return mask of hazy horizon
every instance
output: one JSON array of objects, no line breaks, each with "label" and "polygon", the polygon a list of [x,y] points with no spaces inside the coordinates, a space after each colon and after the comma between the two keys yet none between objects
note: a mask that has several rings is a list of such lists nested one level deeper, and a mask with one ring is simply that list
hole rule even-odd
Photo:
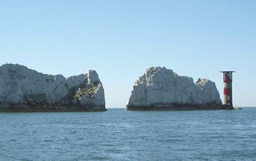
[{"label": "hazy horizon", "polygon": [[104,1],[84,1],[80,0],[70,1],[36,1],[28,0],[20,1],[0,1],[0,18],[1,22],[0,39],[0,64],[11,63],[24,65],[31,69],[47,74],[62,74],[66,77],[86,73],[90,68],[97,71],[105,89],[106,104],[107,108],[113,107],[122,108],[127,104],[134,83],[150,66],[159,66],[171,69],[180,75],[192,77],[195,81],[199,78],[206,78],[215,82],[222,100],[223,98],[223,79],[221,71],[226,70],[232,70],[236,71],[233,76],[233,100],[235,107],[256,107],[255,96],[256,88],[254,84],[256,80],[255,72],[256,48],[256,29],[255,14],[256,1],[190,1],[186,0],[178,1],[161,0],[157,1],[148,1],[144,0],[138,1],[120,1],[116,0]]}]

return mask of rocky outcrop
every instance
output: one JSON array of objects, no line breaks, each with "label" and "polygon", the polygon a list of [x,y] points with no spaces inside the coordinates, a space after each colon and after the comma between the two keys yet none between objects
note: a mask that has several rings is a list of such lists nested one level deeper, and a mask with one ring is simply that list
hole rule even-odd
[{"label": "rocky outcrop", "polygon": [[83,74],[66,78],[62,75],[49,75],[40,73],[34,70],[28,69],[26,66],[10,64],[6,64],[0,67],[0,111],[105,111],[105,102],[104,91],[103,86],[99,78],[97,73],[93,70],[89,70],[88,74]]},{"label": "rocky outcrop", "polygon": [[221,109],[222,105],[220,97],[214,82],[206,79],[198,79],[198,81],[194,83],[192,78],[184,76],[180,76],[171,70],[167,69],[164,67],[152,67],[147,69],[146,73],[142,76],[136,81],[131,95],[127,106],[127,110],[182,110],[205,109]]}]

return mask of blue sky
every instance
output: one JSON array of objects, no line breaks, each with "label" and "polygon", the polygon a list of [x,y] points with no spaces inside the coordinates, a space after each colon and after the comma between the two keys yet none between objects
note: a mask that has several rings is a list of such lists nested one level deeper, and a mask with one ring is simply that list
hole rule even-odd
[{"label": "blue sky", "polygon": [[124,107],[127,103],[135,80],[145,72],[146,68],[153,66],[164,66],[175,71],[180,75],[191,76],[195,81],[200,77],[215,81],[222,99],[223,86],[221,70],[235,70],[233,88],[235,106],[256,106],[256,88],[255,84],[256,80],[256,44],[256,1],[250,0],[241,1],[233,0],[175,0],[129,0],[125,1],[117,0],[41,0],[35,1],[21,0],[0,0],[0,64],[9,63],[19,63],[41,72],[49,74],[61,74],[68,76],[84,73],[91,69],[97,70],[104,85],[106,97],[107,107]]}]

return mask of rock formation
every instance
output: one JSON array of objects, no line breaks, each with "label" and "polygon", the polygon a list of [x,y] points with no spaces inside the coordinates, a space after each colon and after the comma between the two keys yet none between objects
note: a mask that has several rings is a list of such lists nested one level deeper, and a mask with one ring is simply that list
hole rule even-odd
[{"label": "rock formation", "polygon": [[206,79],[198,79],[198,81],[194,83],[192,78],[184,76],[180,76],[171,70],[165,68],[157,67],[152,67],[147,69],[146,73],[142,76],[136,81],[131,95],[127,106],[127,110],[182,110],[205,109],[221,109],[222,105],[220,97],[214,82]]},{"label": "rock formation", "polygon": [[105,104],[104,91],[103,86],[99,78],[97,73],[93,70],[89,70],[88,74],[83,74],[66,78],[62,75],[49,75],[40,73],[34,70],[28,69],[27,67],[20,65],[9,64],[5,64],[0,67],[0,111],[105,111]]}]

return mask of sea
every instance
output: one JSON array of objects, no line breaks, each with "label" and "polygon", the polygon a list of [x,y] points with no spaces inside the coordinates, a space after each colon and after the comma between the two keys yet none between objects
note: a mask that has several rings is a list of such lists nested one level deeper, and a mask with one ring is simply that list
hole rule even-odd
[{"label": "sea", "polygon": [[0,161],[39,161],[43,160],[48,161],[70,161],[99,160],[134,161],[159,161],[172,160],[177,161],[189,160],[237,161],[251,161],[256,160],[256,108],[244,108],[240,110],[191,111],[161,111],[141,112],[127,111],[123,108],[108,108],[107,112],[66,112],[18,113],[0,113]]}]

